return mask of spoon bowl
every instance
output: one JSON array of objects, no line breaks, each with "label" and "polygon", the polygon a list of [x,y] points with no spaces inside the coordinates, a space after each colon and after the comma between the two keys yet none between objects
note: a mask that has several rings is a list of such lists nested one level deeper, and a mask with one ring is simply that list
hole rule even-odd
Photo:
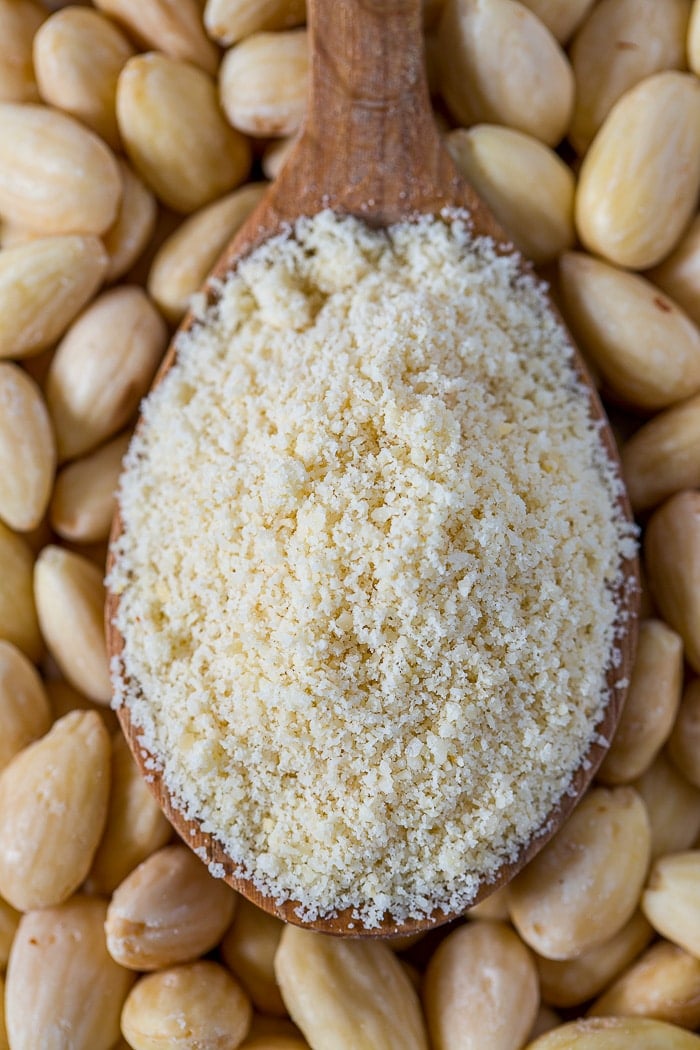
[{"label": "spoon bowl", "polygon": [[[290,228],[300,216],[312,216],[326,209],[353,215],[376,227],[383,227],[422,215],[438,215],[445,209],[468,212],[474,235],[490,237],[500,251],[519,258],[522,271],[531,272],[530,264],[520,258],[488,208],[458,174],[439,137],[432,114],[424,69],[420,0],[308,0],[312,75],[308,111],[303,132],[279,177],[225,251],[204,290],[210,304],[217,299],[217,282],[235,269],[239,261],[266,240]],[[332,917],[302,923],[293,900],[280,903],[260,893],[250,880],[235,875],[236,866],[218,841],[177,809],[149,754],[139,742],[139,727],[132,722],[128,706],[122,706],[118,716],[134,755],[163,811],[187,844],[219,870],[227,882],[255,904],[286,921],[331,934],[379,936],[409,934],[433,927],[457,917],[439,910],[428,917],[396,923],[387,915],[379,927],[366,928],[349,909]],[[571,787],[515,860],[500,867],[494,878],[481,883],[474,904],[508,882],[563,824],[593,778],[618,722],[634,655],[639,587],[636,560],[628,559],[616,594],[618,663],[607,671],[609,700],[591,746],[574,774]],[[594,386],[578,354],[575,367],[589,392],[589,417],[599,425],[602,443],[611,463],[620,469],[615,443]],[[124,642],[113,622],[119,603],[118,594],[108,593],[106,615],[109,656],[120,656]],[[156,379],[157,384],[173,364],[176,351],[172,344]],[[619,495],[619,511],[628,520],[632,516],[625,496]],[[123,526],[118,513],[113,526],[112,542],[120,536]],[[181,327],[188,329],[194,321],[190,314]]]}]

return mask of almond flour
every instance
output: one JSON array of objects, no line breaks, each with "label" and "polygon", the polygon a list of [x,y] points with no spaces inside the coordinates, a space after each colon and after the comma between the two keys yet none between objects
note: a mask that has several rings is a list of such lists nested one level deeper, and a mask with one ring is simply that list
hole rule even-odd
[{"label": "almond flour", "polygon": [[218,838],[242,874],[278,901],[295,900],[307,921],[349,907],[370,928],[388,912],[398,921],[468,907],[480,882],[520,851],[564,793],[592,740],[606,700],[605,672],[616,659],[614,588],[635,542],[615,506],[621,485],[607,459],[566,339],[537,284],[454,217],[401,224],[383,232],[326,212],[256,250],[218,290],[218,299],[178,341],[178,361],[148,399],[126,462],[119,498],[124,525],[109,583],[121,596],[115,622],[126,644],[112,668],[117,704],[127,704],[176,804]]}]

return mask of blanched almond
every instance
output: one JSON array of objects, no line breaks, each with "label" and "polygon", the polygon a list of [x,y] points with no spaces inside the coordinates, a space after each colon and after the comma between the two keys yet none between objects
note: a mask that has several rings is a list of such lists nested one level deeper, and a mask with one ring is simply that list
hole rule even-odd
[{"label": "blanched almond", "polygon": [[[663,72],[646,79],[624,94],[612,108],[585,157],[580,172],[575,204],[576,222],[581,241],[587,249],[622,267],[644,269],[656,265],[673,249],[687,226],[696,207],[700,185],[700,83],[695,76],[676,72]],[[669,111],[673,113],[673,121],[668,120]]]},{"label": "blanched almond", "polygon": [[204,21],[209,35],[222,44],[230,45],[261,31],[286,29],[305,22],[306,8],[305,0],[207,0],[204,15]]},{"label": "blanched almond", "polygon": [[611,789],[595,788],[587,794],[564,826],[509,886],[511,919],[522,938],[542,956],[553,959],[570,959],[603,943],[621,929],[634,912],[647,871],[650,853],[650,828],[645,806],[639,795],[629,787]]},{"label": "blanched almond", "polygon": [[525,6],[529,8],[547,27],[560,43],[565,43],[571,36],[586,16],[596,0],[522,0]]},{"label": "blanched almond", "polygon": [[162,245],[155,256],[148,278],[148,291],[166,318],[173,322],[179,322],[188,308],[191,296],[201,288],[206,277],[227,244],[260,200],[265,189],[265,184],[250,184],[197,212],[182,223],[178,228]]},{"label": "blanched almond", "polygon": [[112,152],[97,136],[71,117],[45,106],[0,103],[0,212],[14,222],[47,235],[68,233],[99,234],[105,231],[115,219],[122,191],[121,180],[116,160]]},{"label": "blanched almond", "polygon": [[121,965],[137,970],[154,970],[195,959],[212,949],[221,939],[232,919],[238,896],[223,881],[213,879],[202,862],[184,845],[173,845],[160,850],[141,863],[115,890],[109,908],[106,924],[107,942],[110,953]]},{"label": "blanched almond", "polygon": [[500,124],[525,132],[552,146],[557,144],[566,132],[570,121],[574,98],[574,77],[568,61],[555,39],[541,21],[523,5],[512,0],[447,0],[440,26],[439,38],[442,55],[441,91],[451,111],[463,126],[481,122]]},{"label": "blanched almond", "polygon": [[43,649],[34,600],[32,582],[34,559],[31,549],[25,541],[0,522],[0,593],[0,638],[12,643],[33,661],[37,661]]},{"label": "blanched almond", "polygon": [[646,1016],[669,1022],[684,1027],[694,1029],[700,1024],[700,960],[675,945],[662,941],[648,949],[634,965],[615,981],[593,1005],[588,1014],[594,1016]]},{"label": "blanched almond", "polygon": [[641,906],[647,918],[657,932],[693,955],[700,956],[700,849],[667,855],[656,860],[650,873],[646,889],[642,896]]},{"label": "blanched almond", "polygon": [[629,497],[635,510],[646,510],[683,489],[700,487],[700,396],[696,395],[656,416],[634,433],[621,450],[623,470]]},{"label": "blanched almond", "polygon": [[0,738],[0,769],[4,768],[18,752],[48,731],[51,723],[51,713],[47,696],[38,673],[28,659],[17,647],[6,641],[0,640],[0,723],[2,727]]},{"label": "blanched almond", "polygon": [[230,123],[236,128],[253,136],[264,137],[291,135],[299,129],[305,112],[309,69],[307,34],[305,29],[255,34],[228,51],[222,63],[219,80],[221,103]]},{"label": "blanched almond", "polygon": [[17,366],[8,362],[0,362],[0,516],[10,527],[19,531],[27,531],[36,527],[44,515],[52,487],[56,457],[55,444],[50,419],[41,391],[31,378]]},{"label": "blanched almond", "polygon": [[669,741],[668,752],[673,762],[687,780],[696,787],[700,789],[700,679],[695,679],[686,686],[675,724]]},{"label": "blanched almond", "polygon": [[22,919],[12,951],[7,975],[6,998],[7,1024],[12,1050],[111,1050],[119,1036],[119,1020],[122,1007],[134,977],[111,960],[106,950],[103,925],[106,908],[105,901],[77,895],[62,906],[29,913]]},{"label": "blanched almond", "polygon": [[0,101],[15,102],[21,103],[38,101],[39,95],[35,81],[32,60],[32,41],[36,31],[46,17],[46,12],[32,0],[0,0]]},{"label": "blanched almond", "polygon": [[676,768],[663,751],[651,766],[633,785],[644,801],[651,826],[651,857],[655,858],[670,853],[685,850],[692,846],[700,833],[700,790],[689,782]]},{"label": "blanched almond", "polygon": [[99,287],[106,272],[108,259],[101,241],[94,237],[66,236],[42,238],[0,251],[0,358],[21,358],[35,354],[48,347],[60,337],[79,311]]},{"label": "blanched almond", "polygon": [[51,363],[46,382],[46,397],[56,433],[59,461],[70,459],[90,451],[117,432],[129,421],[149,387],[166,346],[167,332],[164,322],[142,289],[136,286],[124,285],[104,293],[77,320],[63,339]]},{"label": "blanched almond", "polygon": [[164,203],[179,212],[190,213],[237,186],[247,175],[251,159],[250,145],[242,135],[227,124],[219,107],[214,81],[201,69],[158,53],[137,56],[129,61],[120,75],[117,92],[117,112],[120,130],[127,152],[135,168]]},{"label": "blanched almond", "polygon": [[698,214],[672,252],[661,263],[647,274],[648,278],[681,306],[696,324],[700,326],[700,216]]},{"label": "blanched almond", "polygon": [[256,1009],[265,1014],[285,1016],[287,1011],[276,983],[274,969],[274,960],[284,926],[282,922],[242,898],[238,904],[234,920],[221,945],[222,959],[236,976],[250,997]]},{"label": "blanched almond", "polygon": [[700,491],[684,491],[673,496],[654,512],[647,527],[644,546],[647,575],[653,598],[662,616],[683,637],[686,659],[696,671],[700,673]]},{"label": "blanched almond", "polygon": [[108,895],[142,862],[168,842],[172,829],[149,790],[135,763],[122,732],[116,732],[112,739],[111,782],[108,814],[103,836],[94,859],[89,878],[91,891]]},{"label": "blanched almond", "polygon": [[109,257],[105,281],[109,284],[122,276],[132,267],[145,249],[154,231],[157,217],[157,204],[153,194],[125,161],[120,159],[119,163],[123,186],[122,198],[116,220],[102,238]]},{"label": "blanched almond", "polygon": [[129,434],[122,435],[88,455],[69,464],[58,474],[51,501],[50,516],[52,527],[61,537],[81,543],[91,543],[108,538],[115,507],[115,495],[122,462],[129,443]]},{"label": "blanched almond", "polygon": [[645,411],[663,409],[700,391],[700,332],[680,308],[643,277],[622,270],[582,253],[565,253],[560,260],[560,276],[564,313],[583,350],[603,377],[607,387],[615,397],[631,406]]},{"label": "blanched almond", "polygon": [[111,688],[103,626],[104,589],[100,570],[85,558],[57,546],[47,546],[42,550],[35,567],[34,592],[42,633],[50,652],[64,676],[79,690],[95,701],[108,704],[111,698]]},{"label": "blanched almond", "polygon": [[99,716],[93,712],[73,712],[57,722],[47,734],[14,757],[0,775],[0,894],[18,910],[49,907],[67,900],[87,875],[105,823],[109,786],[109,737]]},{"label": "blanched almond", "polygon": [[616,1018],[607,1017],[578,1020],[561,1026],[547,1033],[528,1046],[526,1050],[700,1050],[700,1038],[679,1027],[647,1018]]},{"label": "blanched almond", "polygon": [[197,0],[109,0],[95,0],[96,6],[126,27],[131,36],[145,49],[152,48],[175,58],[189,61],[210,73],[215,73],[218,63],[218,50],[205,34],[202,20],[201,5]]}]

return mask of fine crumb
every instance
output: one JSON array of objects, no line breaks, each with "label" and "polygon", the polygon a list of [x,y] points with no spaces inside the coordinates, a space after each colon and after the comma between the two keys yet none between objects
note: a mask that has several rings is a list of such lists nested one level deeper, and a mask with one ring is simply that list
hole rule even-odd
[{"label": "fine crumb", "polygon": [[326,211],[257,249],[220,288],[218,301],[178,343],[178,361],[149,398],[128,455],[119,500],[124,527],[109,585],[121,595],[115,622],[125,641],[123,655],[113,666],[117,704],[126,704],[176,803],[222,843],[239,871],[275,900],[295,900],[308,921],[349,907],[368,928],[390,913],[396,921],[466,909],[479,886],[530,839],[568,787],[592,740],[607,697],[604,671],[615,662],[615,587],[635,541],[615,508],[621,486],[608,461],[565,337],[536,282],[458,221],[424,220],[379,231]]}]

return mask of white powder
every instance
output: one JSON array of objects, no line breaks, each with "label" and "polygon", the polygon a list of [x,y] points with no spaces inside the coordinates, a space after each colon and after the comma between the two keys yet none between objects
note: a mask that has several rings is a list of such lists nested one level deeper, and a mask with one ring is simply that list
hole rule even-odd
[{"label": "white powder", "polygon": [[120,497],[124,528],[110,582],[121,597],[116,623],[125,640],[124,656],[114,669],[117,703],[126,703],[179,806],[220,840],[241,872],[275,900],[295,899],[307,920],[351,906],[368,927],[389,911],[396,920],[467,907],[480,880],[517,854],[565,791],[593,736],[606,697],[604,672],[614,650],[614,585],[634,543],[614,507],[618,489],[575,373],[565,336],[548,312],[539,286],[454,219],[399,225],[385,234],[327,212],[257,250],[222,287],[220,300],[179,344],[178,361],[148,400],[127,460]]}]

